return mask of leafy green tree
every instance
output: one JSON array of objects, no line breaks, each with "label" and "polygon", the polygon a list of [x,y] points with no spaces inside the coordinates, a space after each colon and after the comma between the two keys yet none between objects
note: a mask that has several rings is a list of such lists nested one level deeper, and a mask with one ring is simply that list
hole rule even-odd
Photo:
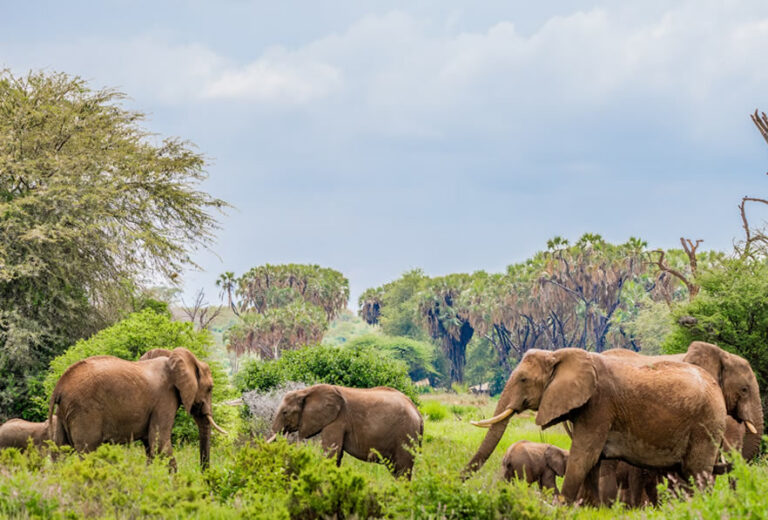
[{"label": "leafy green tree", "polygon": [[222,209],[227,204],[195,188],[205,177],[203,156],[193,151],[189,144],[174,138],[160,140],[140,127],[143,114],[120,107],[125,95],[115,90],[92,90],[83,80],[62,74],[36,72],[20,78],[7,71],[0,73],[0,237],[0,369],[0,419],[21,415],[28,406],[36,377],[51,359],[80,337],[88,336],[114,319],[132,293],[126,290],[152,271],[172,279],[186,265],[191,264],[190,250],[211,243],[217,225],[210,211]]},{"label": "leafy green tree", "polygon": [[754,371],[763,394],[763,402],[766,403],[766,390],[768,381],[768,266],[765,261],[735,259],[724,262],[723,268],[702,274],[698,280],[701,287],[701,293],[692,301],[675,309],[674,316],[678,320],[663,347],[666,352],[684,352],[692,340],[709,341],[748,360]]},{"label": "leafy green tree", "polygon": [[359,299],[360,315],[367,323],[380,325],[382,332],[390,336],[405,336],[418,340],[428,340],[418,308],[417,294],[425,288],[429,278],[418,268],[405,273],[399,278],[378,288],[366,290]]},{"label": "leafy green tree", "polygon": [[[314,265],[291,264],[279,265],[266,265],[253,268],[235,280],[237,287],[235,293],[238,300],[232,307],[237,309],[241,319],[227,334],[227,347],[237,358],[245,353],[256,353],[263,358],[278,358],[282,351],[320,342],[331,320],[345,308],[349,297],[349,282],[339,271]],[[220,277],[220,286],[231,283],[232,277],[227,272]]]},{"label": "leafy green tree", "polygon": [[442,374],[436,369],[435,364],[437,354],[435,346],[431,343],[414,340],[410,338],[369,334],[354,339],[345,344],[342,348],[368,348],[386,353],[395,359],[405,362],[408,367],[408,373],[412,380],[417,381],[428,379],[432,385],[439,384],[448,374]]}]

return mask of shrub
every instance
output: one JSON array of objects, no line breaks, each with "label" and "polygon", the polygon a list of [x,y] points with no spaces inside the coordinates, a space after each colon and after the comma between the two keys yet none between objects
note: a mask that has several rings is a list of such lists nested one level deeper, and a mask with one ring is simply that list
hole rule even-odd
[{"label": "shrub", "polygon": [[[110,355],[124,359],[135,361],[145,352],[154,348],[173,349],[177,347],[186,347],[202,360],[207,358],[212,341],[209,331],[195,331],[191,323],[172,321],[170,315],[164,312],[159,313],[148,308],[131,315],[112,326],[102,330],[88,339],[79,341],[51,362],[48,372],[43,382],[46,397],[37,399],[40,419],[47,418],[49,399],[59,378],[67,368],[77,361],[96,355]],[[233,396],[226,373],[218,362],[206,360],[211,369],[214,382],[213,401],[217,403]],[[174,440],[198,440],[198,430],[192,418],[180,408],[173,430]],[[225,406],[214,404],[214,414],[218,423],[226,429],[236,418],[237,413]]]},{"label": "shrub", "polygon": [[271,430],[271,426],[275,413],[281,402],[284,395],[289,392],[307,387],[304,383],[291,382],[287,382],[266,391],[255,390],[244,393],[242,397],[250,416],[249,424],[250,433],[265,436],[269,434]]},{"label": "shrub", "polygon": [[350,340],[346,345],[351,348],[369,348],[388,353],[394,358],[405,362],[408,367],[408,373],[412,380],[419,381],[428,378],[433,385],[441,376],[435,368],[434,363],[436,356],[436,347],[429,343],[405,337],[381,336],[370,334]]},{"label": "shrub", "polygon": [[358,388],[370,388],[378,386],[389,386],[402,392],[416,402],[416,391],[408,375],[406,365],[401,361],[394,359],[389,355],[369,348],[357,347],[342,348],[318,345],[285,352],[280,359],[268,361],[252,360],[246,363],[238,373],[235,380],[236,387],[242,392],[250,390],[268,390],[287,381],[297,381],[309,384],[325,383]]},{"label": "shrub", "polygon": [[206,474],[205,478],[214,497],[225,503],[236,504],[243,509],[244,517],[316,519],[323,518],[366,518],[379,517],[381,513],[380,497],[366,477],[349,468],[338,468],[333,460],[325,457],[320,447],[312,444],[290,445],[282,438],[271,444],[246,445],[237,451],[232,462],[222,467],[212,467]]},{"label": "shrub", "polygon": [[420,407],[420,412],[432,421],[440,421],[447,417],[449,413],[449,409],[444,405],[438,401],[432,400],[424,402]]},{"label": "shrub", "polygon": [[766,333],[768,326],[768,265],[752,261],[748,262],[734,260],[724,264],[723,268],[705,274],[700,277],[701,292],[692,302],[681,306],[673,313],[676,319],[685,316],[693,316],[696,321],[693,325],[683,326],[678,323],[663,345],[665,352],[684,352],[692,340],[698,340],[714,343],[724,349],[744,357],[752,366],[763,394],[764,403],[768,399],[765,392],[768,387],[768,350],[766,346]]}]

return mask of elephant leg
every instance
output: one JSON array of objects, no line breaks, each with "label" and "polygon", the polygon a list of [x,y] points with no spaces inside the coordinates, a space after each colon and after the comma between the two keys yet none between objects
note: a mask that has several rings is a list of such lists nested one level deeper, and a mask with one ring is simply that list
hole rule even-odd
[{"label": "elephant leg", "polygon": [[344,440],[345,434],[345,424],[341,421],[335,421],[324,427],[321,433],[322,439],[322,446],[324,451],[328,457],[335,457],[337,466],[340,466],[343,455]]},{"label": "elephant leg", "polygon": [[642,495],[646,485],[645,479],[649,478],[648,473],[640,468],[633,466],[628,470],[627,504],[632,507],[638,507],[642,506]]},{"label": "elephant leg", "polygon": [[689,444],[689,449],[682,462],[681,472],[684,479],[687,480],[693,477],[696,485],[701,489],[708,487],[713,479],[712,470],[717,458],[718,450],[717,446],[713,444],[710,434],[702,429],[693,431]]},{"label": "elephant leg", "polygon": [[75,421],[69,425],[69,432],[72,445],[77,452],[89,452],[95,450],[102,442],[101,420],[79,420]]},{"label": "elephant leg", "polygon": [[[562,493],[568,502],[574,502],[583,483],[588,498],[591,494],[591,500],[599,501],[599,469],[598,462],[607,438],[607,430],[599,426],[593,425],[586,421],[580,421],[574,425],[573,440],[562,489]],[[590,482],[584,482],[589,474]]]},{"label": "elephant leg", "polygon": [[556,484],[556,477],[555,473],[551,469],[547,468],[542,474],[539,480],[539,486],[543,489],[553,489],[555,494],[559,494]]},{"label": "elephant leg", "polygon": [[173,450],[171,440],[171,428],[166,425],[162,424],[158,421],[150,421],[148,432],[148,438],[145,444],[145,449],[149,460],[153,459],[156,455],[160,454],[169,458],[169,465],[173,471],[176,471],[177,465],[173,454]]},{"label": "elephant leg", "polygon": [[617,469],[619,461],[615,460],[602,460],[599,464],[600,469],[599,486],[599,494],[600,502],[604,504],[610,504],[614,502],[619,494],[619,485],[617,479]]},{"label": "elephant leg", "polygon": [[405,446],[401,446],[392,462],[393,464],[393,475],[397,478],[404,475],[409,480],[411,480],[411,474],[414,461],[414,455]]}]

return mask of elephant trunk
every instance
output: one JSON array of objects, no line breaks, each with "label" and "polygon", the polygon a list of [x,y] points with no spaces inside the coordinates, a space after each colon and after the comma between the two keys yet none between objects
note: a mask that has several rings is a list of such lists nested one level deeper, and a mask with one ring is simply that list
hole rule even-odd
[{"label": "elephant trunk", "polygon": [[761,404],[758,399],[756,403],[751,403],[746,405],[739,410],[740,419],[744,421],[749,421],[753,427],[754,431],[748,425],[743,438],[742,455],[748,461],[754,458],[759,454],[762,437],[764,430],[763,413]]},{"label": "elephant trunk", "polygon": [[510,404],[511,400],[510,392],[510,388],[505,388],[495,409],[494,418],[486,421],[481,421],[475,425],[483,427],[490,427],[483,441],[475,454],[466,466],[462,471],[464,477],[477,470],[486,462],[498,444],[504,433],[514,409]]},{"label": "elephant trunk", "polygon": [[195,419],[199,429],[199,440],[200,462],[202,468],[205,469],[208,467],[210,459],[211,426],[211,424],[206,416],[198,418],[196,416]]}]

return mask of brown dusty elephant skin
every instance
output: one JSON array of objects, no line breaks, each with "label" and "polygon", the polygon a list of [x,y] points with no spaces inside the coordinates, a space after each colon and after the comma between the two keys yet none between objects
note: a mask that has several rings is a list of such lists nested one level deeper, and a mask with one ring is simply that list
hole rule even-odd
[{"label": "brown dusty elephant skin", "polygon": [[564,476],[568,457],[568,451],[549,444],[521,440],[511,445],[505,453],[502,461],[503,475],[506,480],[518,479],[524,480],[529,484],[536,483],[542,488],[553,489],[557,494],[556,476]]},{"label": "brown dusty elephant skin", "polygon": [[170,357],[172,351],[167,349],[161,348],[158,348],[147,351],[139,358],[139,361],[158,358],[159,357]]},{"label": "brown dusty elephant skin", "polygon": [[194,419],[199,429],[200,453],[201,465],[207,466],[210,454],[210,436],[212,427],[221,430],[215,423],[212,416],[212,395],[213,381],[210,368],[185,348],[176,348],[166,356],[132,362],[110,356],[95,356],[75,363],[66,370],[57,383],[50,402],[49,419],[58,418],[58,425],[51,429],[51,437],[57,445],[70,445],[79,451],[91,451],[103,443],[127,443],[141,439],[150,458],[159,452],[172,457],[171,432],[177,410],[181,404]]},{"label": "brown dusty elephant skin", "polygon": [[323,449],[340,464],[344,451],[363,461],[375,462],[379,459],[374,450],[390,465],[394,475],[410,477],[414,459],[411,449],[412,444],[420,445],[423,428],[423,419],[413,402],[399,391],[386,387],[367,389],[350,388],[324,384],[320,384],[285,394],[273,421],[272,430],[273,434],[298,432],[299,440],[321,434]]},{"label": "brown dusty elephant skin", "polygon": [[657,356],[646,356],[624,349],[614,349],[606,351],[602,354],[638,364],[648,365],[661,361],[682,361],[702,367],[719,382],[726,404],[728,415],[745,424],[747,429],[744,433],[741,452],[745,460],[750,460],[758,455],[764,427],[762,406],[757,380],[748,362],[739,356],[727,352],[712,344],[696,341],[690,344],[686,353],[681,354]]},{"label": "brown dusty elephant skin", "polygon": [[643,367],[579,349],[568,348],[555,351],[532,350],[527,352],[508,380],[498,402],[494,418],[474,424],[490,428],[478,450],[465,469],[465,474],[478,468],[485,462],[497,445],[506,428],[510,415],[529,409],[537,411],[536,422],[543,429],[568,419],[573,422],[573,439],[562,491],[567,501],[573,503],[582,484],[590,497],[598,497],[599,458],[621,459],[640,466],[655,468],[679,468],[684,476],[706,476],[712,473],[725,427],[726,410],[722,394],[716,380],[703,369],[687,363],[665,362]]},{"label": "brown dusty elephant skin", "polygon": [[[29,439],[32,439],[35,446],[41,446],[43,442],[49,439],[48,430],[48,421],[40,422],[32,422],[21,419],[10,419],[0,427],[0,448],[5,448],[12,447],[20,449],[27,449]],[[55,423],[56,419],[54,416],[53,420]]]},{"label": "brown dusty elephant skin", "polygon": [[[669,475],[666,471],[637,467],[622,461],[602,461],[600,471],[600,498],[603,503],[611,503],[618,496],[621,501],[631,507],[639,507],[658,504],[657,486],[665,477],[680,480],[680,474],[673,474]],[[731,451],[741,451],[743,438],[745,431],[745,425],[729,416],[726,416],[726,427],[722,442],[722,450],[726,452]],[[721,474],[731,470],[730,464],[719,463],[714,469],[714,474]]]}]

